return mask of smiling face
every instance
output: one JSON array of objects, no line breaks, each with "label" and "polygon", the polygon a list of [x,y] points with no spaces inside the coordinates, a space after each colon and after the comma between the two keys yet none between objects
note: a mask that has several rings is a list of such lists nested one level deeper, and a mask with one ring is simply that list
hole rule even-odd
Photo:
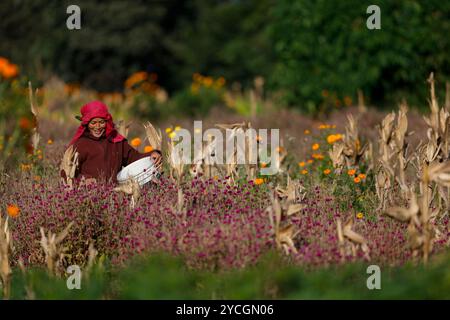
[{"label": "smiling face", "polygon": [[97,138],[101,137],[105,131],[106,127],[106,120],[102,118],[94,118],[89,122],[88,127],[91,134],[92,135]]}]

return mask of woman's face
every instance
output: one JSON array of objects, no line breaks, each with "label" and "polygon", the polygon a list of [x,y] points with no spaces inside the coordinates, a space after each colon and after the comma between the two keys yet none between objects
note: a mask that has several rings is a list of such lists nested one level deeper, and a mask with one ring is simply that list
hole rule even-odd
[{"label": "woman's face", "polygon": [[105,131],[106,125],[106,120],[102,118],[94,118],[88,123],[88,127],[90,132],[94,137],[98,138],[102,136]]}]

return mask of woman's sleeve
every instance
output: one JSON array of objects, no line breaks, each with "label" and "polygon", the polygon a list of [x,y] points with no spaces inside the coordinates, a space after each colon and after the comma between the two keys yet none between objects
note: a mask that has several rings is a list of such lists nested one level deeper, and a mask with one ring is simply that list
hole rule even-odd
[{"label": "woman's sleeve", "polygon": [[156,152],[160,154],[162,153],[158,150],[153,150],[149,152],[145,153],[141,153],[136,150],[125,140],[124,143],[124,150],[123,157],[122,166],[126,166],[136,161],[145,157],[151,156],[154,152]]}]

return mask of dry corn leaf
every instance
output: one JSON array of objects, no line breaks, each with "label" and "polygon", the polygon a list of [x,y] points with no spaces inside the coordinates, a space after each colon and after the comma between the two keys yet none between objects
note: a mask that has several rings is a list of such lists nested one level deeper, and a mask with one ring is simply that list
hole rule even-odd
[{"label": "dry corn leaf", "polygon": [[307,207],[306,206],[305,204],[291,204],[290,206],[289,204],[286,215],[289,216],[299,212],[303,209]]},{"label": "dry corn leaf", "polygon": [[299,232],[294,232],[294,227],[293,225],[289,225],[280,229],[278,237],[278,240],[280,244],[285,244],[295,253],[297,253],[297,249],[296,249],[294,244],[293,239],[297,234]]},{"label": "dry corn leaf", "polygon": [[159,129],[157,130],[149,121],[144,124],[144,127],[146,132],[146,136],[149,143],[154,149],[161,150],[162,144],[162,137],[161,130]]}]

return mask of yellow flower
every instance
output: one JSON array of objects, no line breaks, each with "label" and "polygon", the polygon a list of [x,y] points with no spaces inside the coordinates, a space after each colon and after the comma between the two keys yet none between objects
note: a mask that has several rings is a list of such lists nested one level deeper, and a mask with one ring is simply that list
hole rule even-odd
[{"label": "yellow flower", "polygon": [[356,174],[356,170],[354,169],[349,169],[347,172],[348,175],[352,176]]},{"label": "yellow flower", "polygon": [[264,183],[264,179],[262,178],[256,178],[254,181],[254,182],[256,185],[260,185],[260,184]]},{"label": "yellow flower", "polygon": [[312,145],[312,150],[318,150],[319,149],[319,145],[320,144],[316,143]]},{"label": "yellow flower", "polygon": [[168,133],[172,132],[172,128],[169,127],[165,129],[165,132]]},{"label": "yellow flower", "polygon": [[331,173],[331,170],[330,169],[326,169],[322,172],[326,175],[327,175]]},{"label": "yellow flower", "polygon": [[176,132],[172,132],[171,133],[170,132],[168,136],[170,136],[168,137],[172,139],[176,136]]},{"label": "yellow flower", "polygon": [[50,145],[53,144],[53,140],[52,139],[48,139],[47,143]]},{"label": "yellow flower", "polygon": [[304,167],[305,166],[305,162],[301,161],[303,162],[299,162],[298,164],[300,167]]},{"label": "yellow flower", "polygon": [[361,173],[357,176],[361,179],[365,179],[366,177],[366,175],[362,173]]},{"label": "yellow flower", "polygon": [[181,128],[181,126],[175,126],[174,130],[177,131],[179,131]]},{"label": "yellow flower", "polygon": [[135,138],[131,140],[131,144],[133,147],[137,147],[141,145],[141,139],[139,138]]},{"label": "yellow flower", "polygon": [[311,133],[310,130],[306,129],[305,131],[304,129],[304,134],[307,135]]},{"label": "yellow flower", "polygon": [[359,214],[358,212],[356,216],[357,218],[358,219],[362,219],[363,217],[363,213],[359,212]]},{"label": "yellow flower", "polygon": [[304,169],[301,171],[301,174],[306,175],[308,172],[308,170]]},{"label": "yellow flower", "polygon": [[12,218],[14,218],[18,216],[20,212],[20,208],[16,205],[8,205],[7,210],[7,214]]},{"label": "yellow flower", "polygon": [[354,180],[355,183],[360,183],[361,181],[362,180],[358,177],[355,177]]},{"label": "yellow flower", "polygon": [[153,151],[154,149],[152,146],[148,145],[146,147],[145,145],[144,152],[147,153]]}]

